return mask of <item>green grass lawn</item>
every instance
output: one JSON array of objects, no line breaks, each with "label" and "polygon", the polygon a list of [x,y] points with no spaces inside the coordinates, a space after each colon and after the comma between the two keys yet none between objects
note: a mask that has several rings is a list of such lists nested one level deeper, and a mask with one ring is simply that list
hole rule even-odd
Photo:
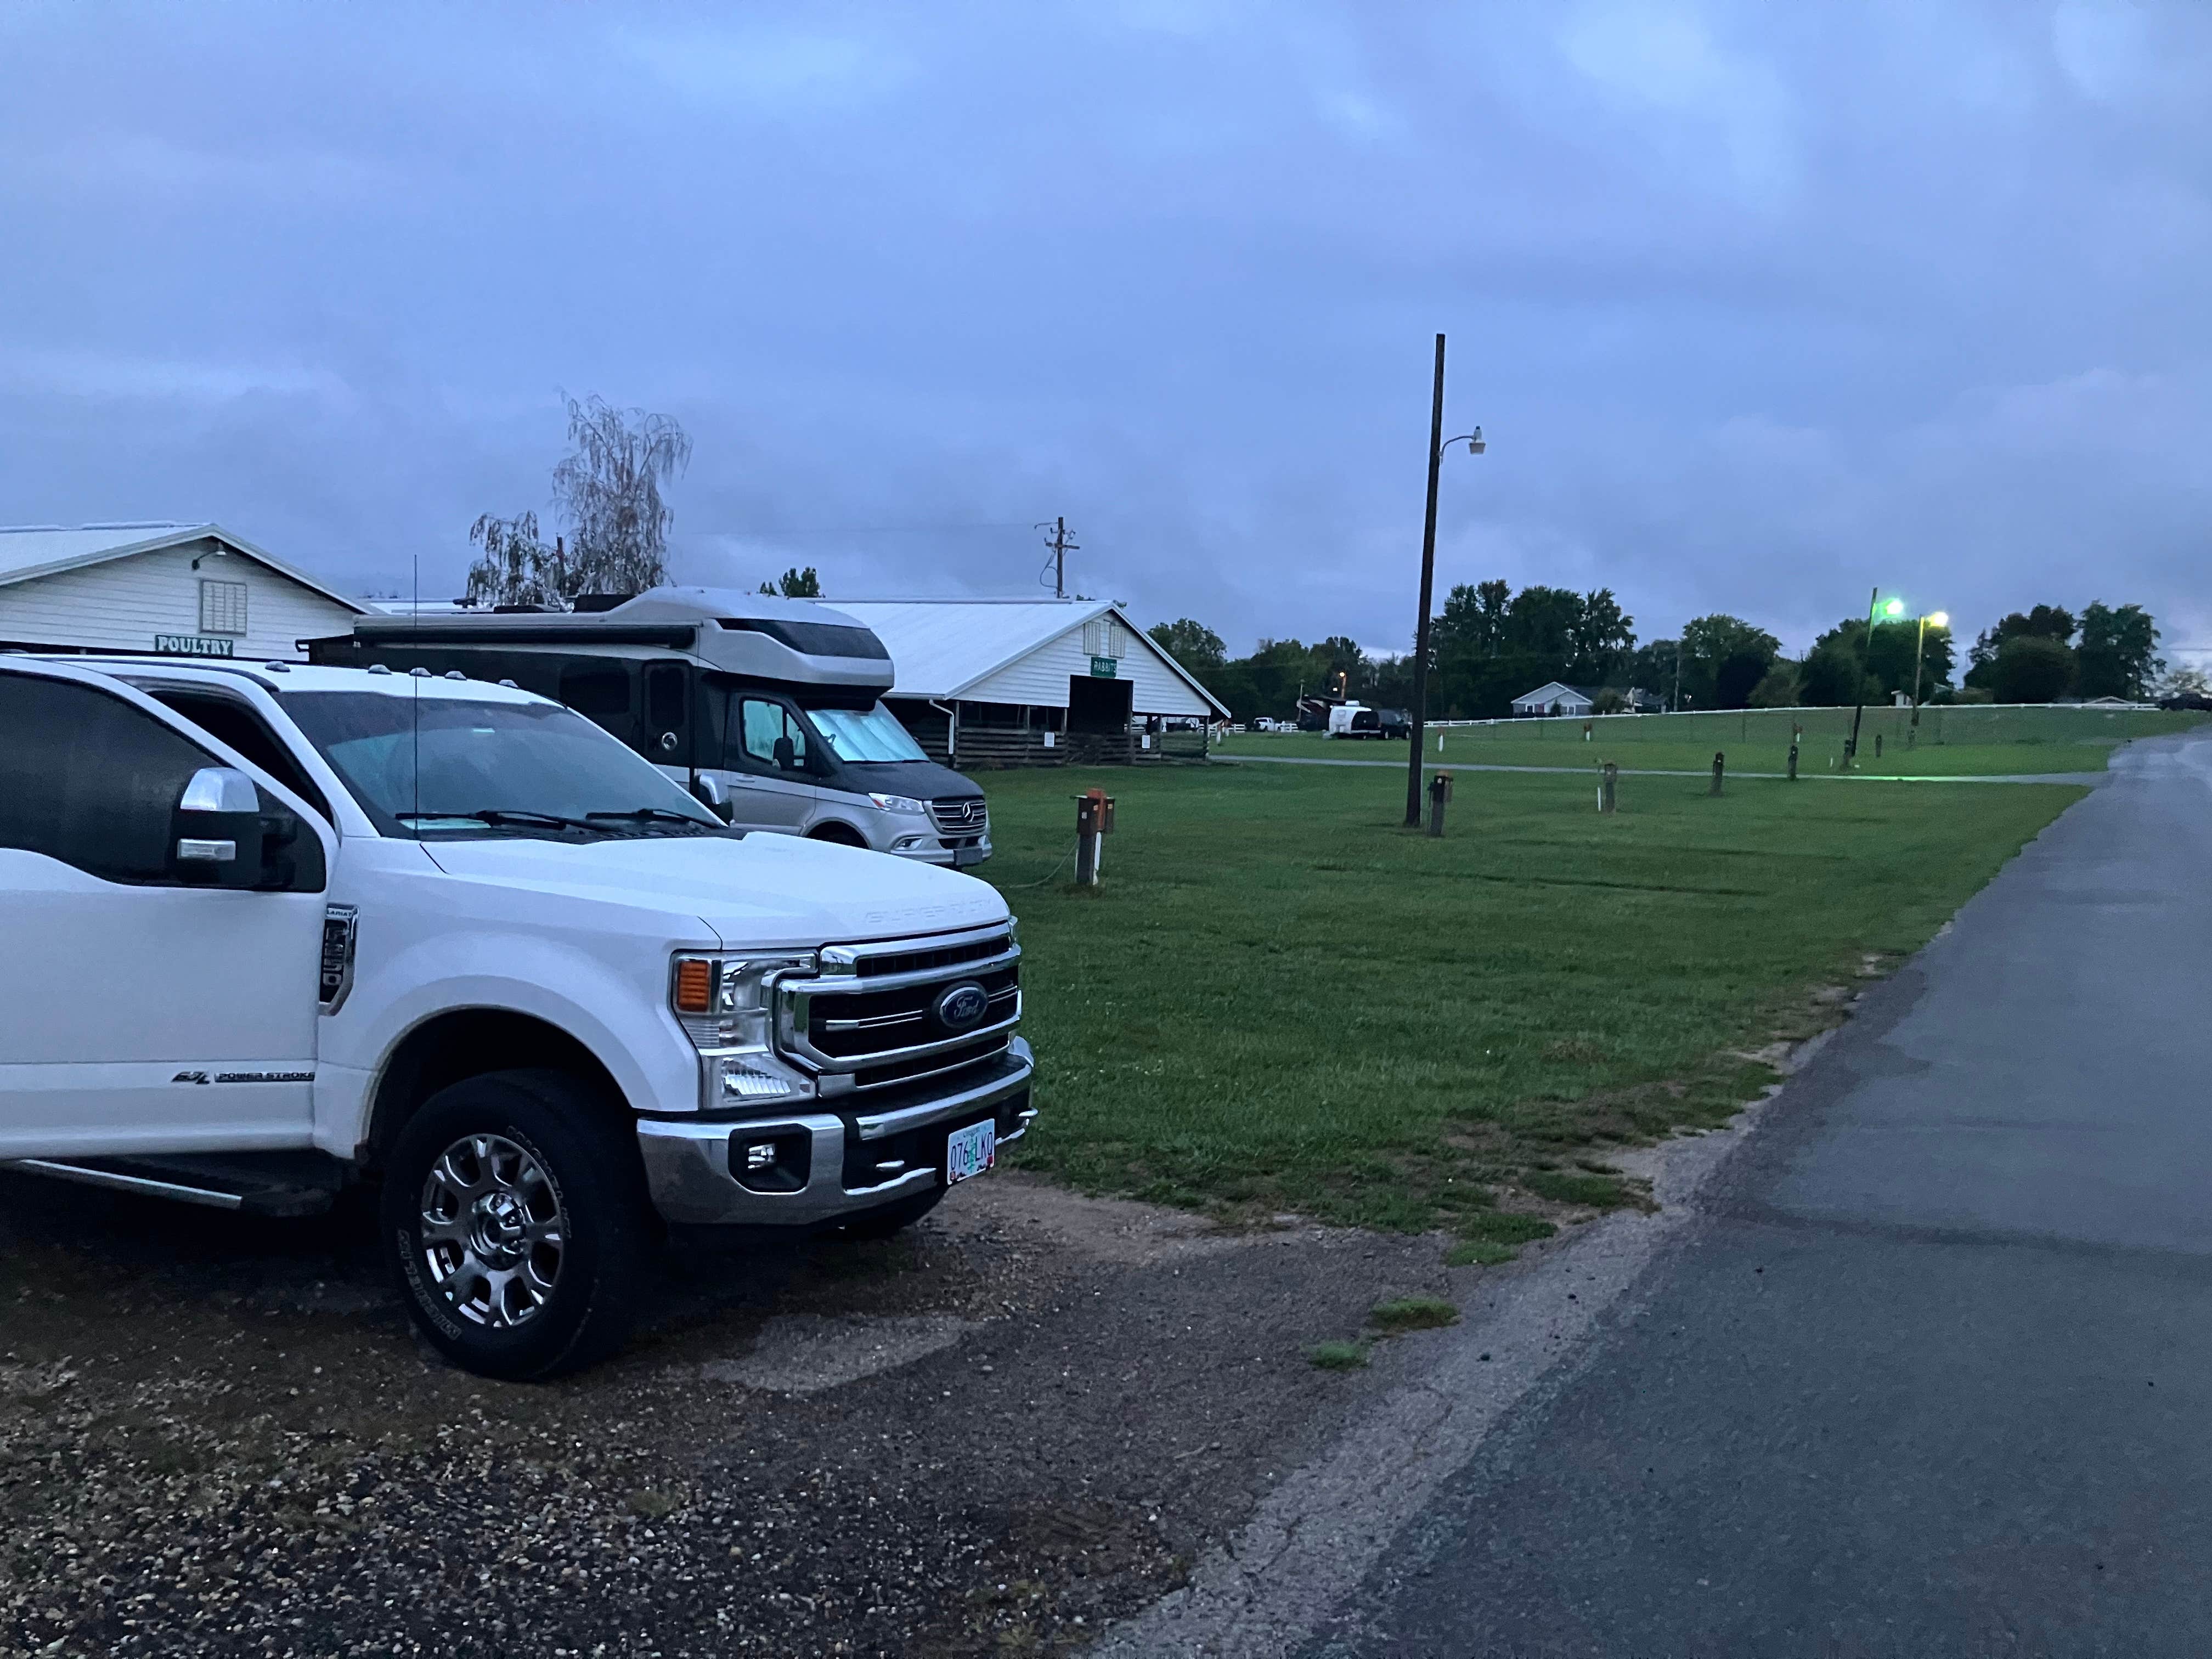
[{"label": "green grass lawn", "polygon": [[[1586,742],[1583,720],[1558,718],[1443,729],[1426,735],[1424,761],[1489,764],[1593,766],[1610,759],[1625,769],[1706,770],[1716,751],[1724,753],[1730,771],[1784,771],[1793,724],[1803,726],[1799,766],[1803,775],[1826,775],[1839,764],[1853,712],[1844,709],[1721,712],[1596,719]],[[1954,776],[2104,770],[2112,750],[2131,739],[2184,730],[2206,718],[2200,714],[2059,708],[2027,708],[1965,705],[1924,708],[1916,737],[1906,709],[1869,708],[1862,726],[1859,773],[1881,775]],[[1220,751],[1226,755],[1405,760],[1405,749],[1395,741],[1331,739],[1321,734],[1231,734]]]},{"label": "green grass lawn", "polygon": [[[1605,1147],[1723,1120],[1775,1075],[1754,1051],[1830,1024],[1848,990],[1917,946],[2081,791],[2054,783],[1959,789],[1742,781],[1716,800],[1693,779],[1625,779],[1619,815],[1601,818],[1583,779],[1547,775],[1464,775],[1442,841],[1402,831],[1400,776],[1369,769],[1218,765],[994,774],[988,779],[999,854],[984,868],[1023,918],[1029,1034],[1040,1054],[1042,1115],[1019,1159],[1079,1186],[1249,1217],[1280,1210],[1392,1229],[1449,1225],[1484,1255],[1549,1230],[1545,1221],[1636,1199],[1594,1164]],[[1068,885],[1076,791],[1097,782],[1119,799],[1100,889]]]}]

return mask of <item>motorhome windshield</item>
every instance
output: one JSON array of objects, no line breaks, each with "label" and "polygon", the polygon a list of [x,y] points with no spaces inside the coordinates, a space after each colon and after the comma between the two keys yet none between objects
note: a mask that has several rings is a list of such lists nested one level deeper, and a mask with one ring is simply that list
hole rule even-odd
[{"label": "motorhome windshield", "polygon": [[808,708],[807,714],[824,743],[839,759],[849,763],[903,763],[927,761],[927,755],[893,714],[880,703],[865,711],[844,708]]},{"label": "motorhome windshield", "polygon": [[283,694],[279,701],[384,834],[407,836],[512,834],[724,833],[724,826],[661,773],[586,719],[551,704],[488,702],[431,696],[417,698],[378,693],[326,691]]}]

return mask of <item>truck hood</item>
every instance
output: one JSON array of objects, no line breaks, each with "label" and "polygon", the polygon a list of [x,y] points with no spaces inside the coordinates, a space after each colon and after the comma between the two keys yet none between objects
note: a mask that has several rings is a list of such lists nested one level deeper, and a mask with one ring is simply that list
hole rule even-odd
[{"label": "truck hood", "polygon": [[972,876],[861,849],[766,833],[743,836],[672,836],[609,840],[580,844],[523,838],[425,842],[421,845],[447,875],[545,895],[659,910],[705,922],[727,948],[796,947],[893,938],[990,924],[1007,918],[1007,905],[995,889]]}]

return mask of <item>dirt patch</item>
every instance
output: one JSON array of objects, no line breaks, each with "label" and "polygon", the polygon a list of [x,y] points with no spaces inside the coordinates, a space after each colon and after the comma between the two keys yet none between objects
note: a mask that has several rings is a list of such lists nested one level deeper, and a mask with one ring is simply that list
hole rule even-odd
[{"label": "dirt patch", "polygon": [[[1132,1266],[1153,1266],[1249,1247],[1257,1241],[1250,1231],[1225,1227],[1200,1214],[1120,1199],[1085,1197],[1021,1171],[1008,1171],[976,1192],[969,1203],[945,1216],[953,1237],[1010,1243],[1013,1248],[1072,1252],[1091,1261]],[[1294,1216],[1278,1220],[1296,1224]]]},{"label": "dirt patch", "polygon": [[984,1327],[982,1322],[945,1315],[906,1316],[841,1317],[802,1315],[773,1318],[761,1329],[750,1351],[739,1358],[708,1361],[695,1369],[672,1368],[669,1376],[679,1381],[693,1376],[710,1382],[734,1383],[768,1392],[811,1395],[898,1368],[949,1347]]},{"label": "dirt patch", "polygon": [[491,1384],[441,1366],[416,1342],[379,1273],[363,1212],[312,1222],[255,1223],[0,1175],[0,1651],[118,1655],[991,1655],[1066,1650],[1166,1589],[1382,1384],[1366,1373],[1316,1372],[1307,1349],[1355,1333],[1378,1300],[1448,1289],[1436,1242],[1291,1226],[1229,1233],[1182,1213],[1077,1196],[1005,1170],[952,1194],[938,1213],[896,1241],[670,1253],[629,1353],[588,1375],[540,1388]]}]

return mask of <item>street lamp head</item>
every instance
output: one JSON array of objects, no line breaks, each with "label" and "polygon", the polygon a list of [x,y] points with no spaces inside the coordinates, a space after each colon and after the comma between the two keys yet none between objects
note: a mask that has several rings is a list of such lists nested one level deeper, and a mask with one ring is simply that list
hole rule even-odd
[{"label": "street lamp head", "polygon": [[1929,614],[1925,619],[1928,623],[1940,629],[1948,629],[1950,621],[1946,611],[1938,611]]},{"label": "street lamp head", "polygon": [[1474,455],[1484,454],[1486,447],[1481,428],[1478,426],[1468,439],[1468,453]]},{"label": "street lamp head", "polygon": [[1893,599],[1881,607],[1883,615],[1892,617],[1901,616],[1905,609],[1902,599]]}]

